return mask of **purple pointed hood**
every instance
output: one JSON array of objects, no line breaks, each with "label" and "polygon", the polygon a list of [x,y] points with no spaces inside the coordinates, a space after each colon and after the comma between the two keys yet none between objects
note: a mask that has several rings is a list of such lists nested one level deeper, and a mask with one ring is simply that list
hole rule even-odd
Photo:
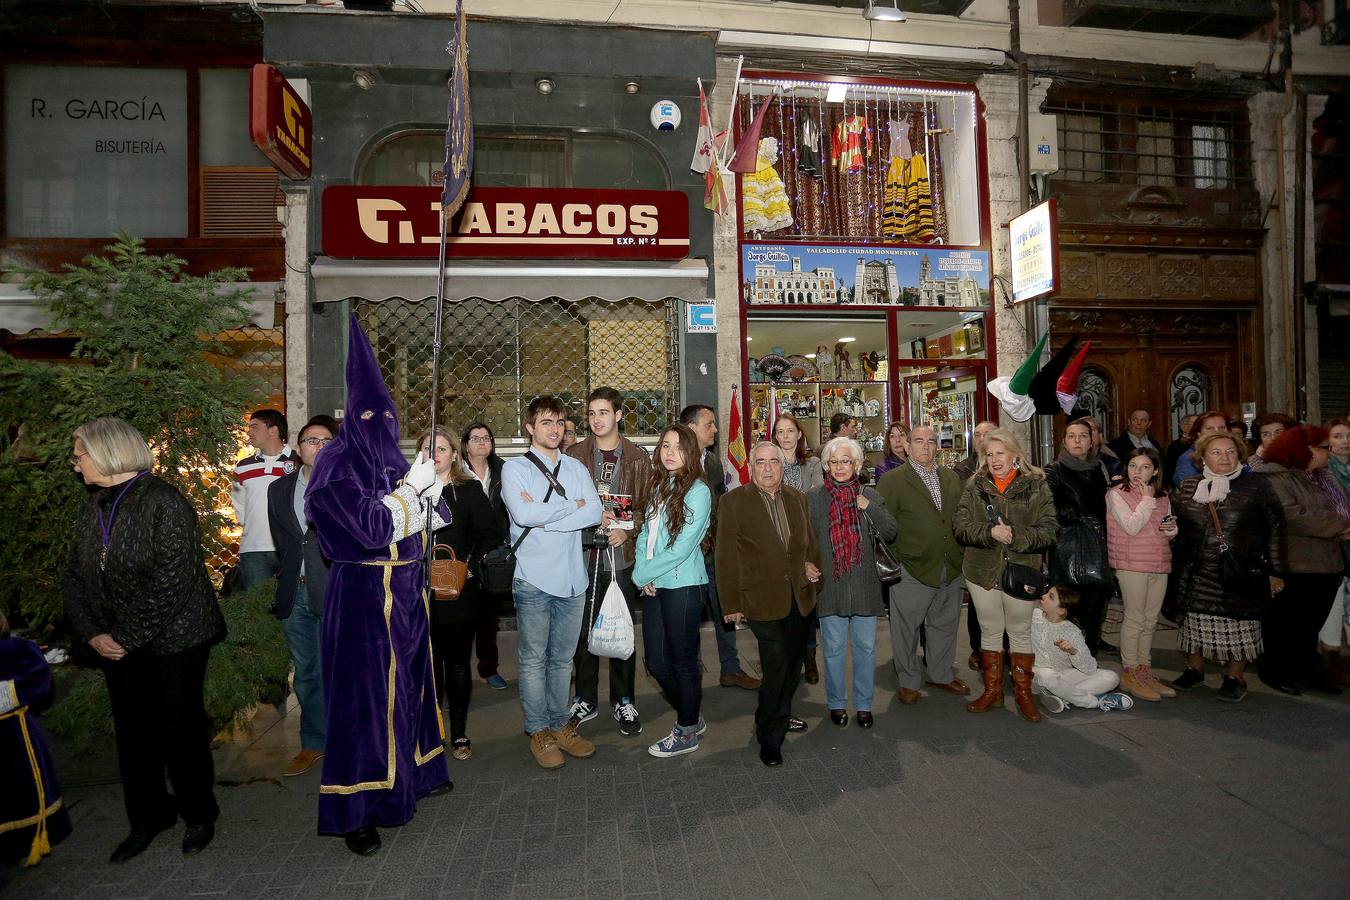
[{"label": "purple pointed hood", "polygon": [[346,402],[345,415],[337,436],[318,456],[306,494],[319,490],[332,482],[343,481],[365,493],[379,497],[393,490],[410,465],[399,447],[399,427],[397,411],[385,384],[369,341],[356,317],[351,315],[346,366]]}]

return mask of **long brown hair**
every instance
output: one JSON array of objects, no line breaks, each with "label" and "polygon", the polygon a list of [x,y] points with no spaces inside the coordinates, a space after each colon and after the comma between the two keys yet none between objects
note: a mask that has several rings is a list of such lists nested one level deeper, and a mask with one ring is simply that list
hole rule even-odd
[{"label": "long brown hair", "polygon": [[794,415],[784,412],[779,412],[775,420],[768,438],[773,443],[777,443],[775,433],[779,422],[785,419],[792,422],[798,431],[799,435],[794,454],[794,461],[799,464],[806,463],[808,456],[806,433],[800,422]]},{"label": "long brown hair", "polygon": [[[687,493],[704,475],[697,438],[687,425],[673,423],[666,426],[659,435],[657,445],[652,457],[652,468],[649,487],[649,522],[657,509],[664,507],[669,536],[668,548],[673,546],[675,540],[686,523],[684,499]],[[660,459],[660,445],[669,433],[677,434],[683,459],[682,467],[672,474],[666,470]],[[703,543],[707,544],[711,530],[711,522]]]},{"label": "long brown hair", "polygon": [[[435,429],[436,436],[447,443],[451,453],[452,461],[448,476],[448,483],[452,485],[461,485],[467,482],[469,477],[464,471],[462,458],[458,442],[449,430],[438,424]],[[428,443],[432,433],[428,431],[419,436],[416,446],[420,452],[422,446],[427,445],[428,456],[434,460],[435,452],[434,445]]]}]

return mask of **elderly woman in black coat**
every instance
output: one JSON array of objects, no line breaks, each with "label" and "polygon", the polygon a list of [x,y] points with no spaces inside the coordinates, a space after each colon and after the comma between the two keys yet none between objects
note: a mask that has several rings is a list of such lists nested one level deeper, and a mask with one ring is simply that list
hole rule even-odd
[{"label": "elderly woman in black coat", "polygon": [[[1201,474],[1185,478],[1174,491],[1171,502],[1178,518],[1179,533],[1174,545],[1174,570],[1178,589],[1177,603],[1183,614],[1180,649],[1188,656],[1186,669],[1171,684],[1182,691],[1204,682],[1204,660],[1209,658],[1226,664],[1218,699],[1235,703],[1246,697],[1245,667],[1262,653],[1261,616],[1272,595],[1283,588],[1283,582],[1271,572],[1284,538],[1285,522],[1280,502],[1266,478],[1243,468],[1247,447],[1226,431],[1201,434],[1195,443],[1194,457],[1202,467]],[[1221,543],[1227,546],[1235,565],[1220,564]]]},{"label": "elderly woman in black coat", "polygon": [[[210,648],[225,636],[225,624],[203,561],[196,512],[179,490],[150,472],[154,460],[143,438],[131,425],[117,418],[102,418],[75,429],[72,463],[87,485],[100,488],[78,512],[64,579],[66,614],[77,639],[93,650],[106,678],[114,722],[125,807],[132,831],[112,853],[111,862],[123,862],[143,853],[158,833],[173,826],[181,815],[187,826],[181,849],[188,855],[200,852],[211,842],[219,810],[213,793],[214,773],[203,688]],[[165,772],[174,792],[165,790]]]}]

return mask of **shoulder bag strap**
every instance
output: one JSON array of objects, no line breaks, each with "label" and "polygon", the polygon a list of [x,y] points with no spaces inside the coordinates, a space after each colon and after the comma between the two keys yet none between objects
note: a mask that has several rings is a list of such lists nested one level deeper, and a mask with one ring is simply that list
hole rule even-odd
[{"label": "shoulder bag strap", "polygon": [[[561,466],[561,455],[552,472],[548,470],[545,464],[532,451],[524,454],[544,475],[550,484],[550,493],[556,490],[559,496],[568,499],[565,490],[557,479]],[[544,502],[547,502],[547,496]]]},{"label": "shoulder bag strap", "polygon": [[1212,502],[1205,504],[1216,533],[1220,548],[1220,552],[1226,552],[1228,548],[1226,540],[1216,509],[1216,504]]},{"label": "shoulder bag strap", "polygon": [[[517,551],[522,542],[534,526],[527,526],[522,532],[518,539],[511,546],[511,550],[513,554]],[[561,493],[560,486],[556,484],[556,479],[550,477],[550,486],[544,497],[542,502],[547,503],[554,491],[555,487],[559,487],[559,493]],[[527,455],[543,469],[542,464],[539,464],[537,459],[531,453]],[[544,471],[547,477],[548,473],[546,468]]]}]

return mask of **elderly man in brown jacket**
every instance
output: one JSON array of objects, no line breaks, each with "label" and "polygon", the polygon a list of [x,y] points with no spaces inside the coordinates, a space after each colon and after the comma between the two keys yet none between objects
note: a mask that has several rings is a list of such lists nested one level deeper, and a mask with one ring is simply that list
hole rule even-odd
[{"label": "elderly man in brown jacket", "polygon": [[804,617],[814,609],[821,559],[808,518],[805,494],[783,483],[784,452],[772,442],[762,442],[753,446],[750,457],[751,483],[725,494],[720,501],[715,555],[718,592],[727,622],[747,621],[757,640],[763,673],[755,719],[761,761],[768,766],[782,765],[781,746],[791,721],[791,698],[798,684],[804,656]]}]

